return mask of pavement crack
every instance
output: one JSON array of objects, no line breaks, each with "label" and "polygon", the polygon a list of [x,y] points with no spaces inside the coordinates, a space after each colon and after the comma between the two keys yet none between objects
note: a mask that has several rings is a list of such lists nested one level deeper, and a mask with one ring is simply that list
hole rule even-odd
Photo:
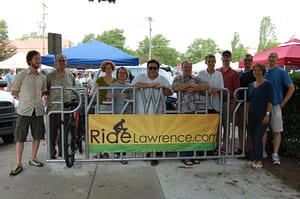
[{"label": "pavement crack", "polygon": [[92,188],[92,187],[94,183],[95,178],[98,167],[99,162],[97,162],[96,165],[94,172],[92,176],[92,177],[89,187],[88,192],[87,199],[89,199],[91,194]]}]

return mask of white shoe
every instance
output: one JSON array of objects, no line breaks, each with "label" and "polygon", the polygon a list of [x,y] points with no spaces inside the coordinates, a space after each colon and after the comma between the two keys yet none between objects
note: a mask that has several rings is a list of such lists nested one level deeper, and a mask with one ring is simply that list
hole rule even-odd
[{"label": "white shoe", "polygon": [[263,151],[263,158],[267,158],[268,156],[267,152],[264,150]]},{"label": "white shoe", "polygon": [[272,154],[272,160],[274,165],[280,165],[280,157],[276,154]]}]

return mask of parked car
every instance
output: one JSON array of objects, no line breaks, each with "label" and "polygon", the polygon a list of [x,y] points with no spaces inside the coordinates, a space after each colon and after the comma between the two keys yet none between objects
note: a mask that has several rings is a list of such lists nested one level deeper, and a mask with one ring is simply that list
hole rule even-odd
[{"label": "parked car", "polygon": [[[147,73],[147,68],[144,66],[125,66],[129,73],[128,81],[130,82],[138,75],[142,73]],[[175,110],[177,106],[176,104],[177,100],[177,96],[175,92],[172,96],[168,96],[166,100],[166,106],[167,110]],[[173,78],[168,72],[167,72],[163,69],[160,68],[159,70],[159,74],[165,77],[169,82],[172,86]],[[97,78],[105,75],[106,74],[102,71],[99,71],[97,75]],[[113,77],[116,77],[116,70],[114,70]]]},{"label": "parked car", "polygon": [[[16,123],[17,115],[17,109],[18,101],[14,99],[14,98],[10,93],[3,90],[0,90],[0,136],[2,139],[4,143],[10,143],[14,142],[14,131]],[[0,83],[0,87],[2,88],[6,87],[6,81],[1,79]]]}]

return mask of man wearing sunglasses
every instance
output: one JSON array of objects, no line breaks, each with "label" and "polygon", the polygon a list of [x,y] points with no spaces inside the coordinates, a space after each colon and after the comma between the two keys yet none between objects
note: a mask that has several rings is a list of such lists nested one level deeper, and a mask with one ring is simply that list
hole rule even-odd
[{"label": "man wearing sunglasses", "polygon": [[[166,96],[169,96],[173,94],[170,83],[169,82],[164,76],[160,75],[159,74],[159,66],[160,66],[159,62],[153,59],[147,62],[147,73],[143,73],[134,78],[132,82],[132,85],[138,88],[142,88],[144,92],[146,97],[149,95],[149,92],[153,91],[153,92],[155,96],[155,100],[158,100],[159,96],[159,91],[162,86],[163,90],[163,94]],[[163,104],[161,102],[158,109],[158,111],[156,111],[156,107],[153,107],[153,103],[151,101],[149,110],[145,110],[145,103],[142,99],[142,94],[140,90],[137,91],[136,100],[136,113],[139,114],[162,114],[164,110],[163,108]],[[146,99],[147,101],[150,99]]]},{"label": "man wearing sunglasses", "polygon": [[[134,78],[132,82],[132,85],[139,88],[136,93],[136,114],[163,114],[164,110],[163,103],[160,98],[160,89],[163,88],[163,92],[164,96],[169,96],[173,94],[171,87],[171,85],[167,79],[163,76],[159,74],[159,69],[160,65],[158,61],[152,59],[147,62],[147,73],[143,73]],[[158,163],[158,160],[151,160],[151,165],[155,167]],[[158,101],[158,107],[153,106],[153,100]],[[154,153],[152,152],[147,154],[148,156],[153,157]],[[154,99],[150,97],[154,95]],[[149,105],[149,109],[145,108]]]}]

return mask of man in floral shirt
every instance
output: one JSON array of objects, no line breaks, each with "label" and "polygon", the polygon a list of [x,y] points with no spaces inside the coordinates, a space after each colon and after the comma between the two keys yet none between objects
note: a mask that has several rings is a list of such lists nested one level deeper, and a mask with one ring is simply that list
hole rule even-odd
[{"label": "man in floral shirt", "polygon": [[[203,81],[198,77],[193,76],[192,73],[192,63],[189,61],[183,61],[181,65],[183,71],[183,75],[178,76],[173,80],[173,84],[172,86],[174,91],[176,92],[180,91],[180,96],[177,97],[180,98],[180,113],[187,114],[194,114],[196,110],[196,105],[194,102],[200,99],[200,91],[203,91],[209,88],[210,86],[209,84]],[[192,166],[194,164],[198,164],[201,162],[198,160],[192,160],[186,159],[182,161],[184,162],[183,163],[188,166]],[[192,152],[190,151],[188,152],[181,152],[180,154],[185,157],[188,156],[192,156]]]},{"label": "man in floral shirt", "polygon": [[194,101],[196,101],[200,99],[199,91],[203,91],[209,88],[209,84],[203,81],[198,77],[192,75],[192,63],[189,61],[185,61],[180,65],[182,65],[183,75],[177,76],[173,81],[173,90],[176,91],[180,91],[181,106],[180,113],[184,113],[186,114],[191,113],[195,113],[196,109],[196,104],[194,104]]}]

